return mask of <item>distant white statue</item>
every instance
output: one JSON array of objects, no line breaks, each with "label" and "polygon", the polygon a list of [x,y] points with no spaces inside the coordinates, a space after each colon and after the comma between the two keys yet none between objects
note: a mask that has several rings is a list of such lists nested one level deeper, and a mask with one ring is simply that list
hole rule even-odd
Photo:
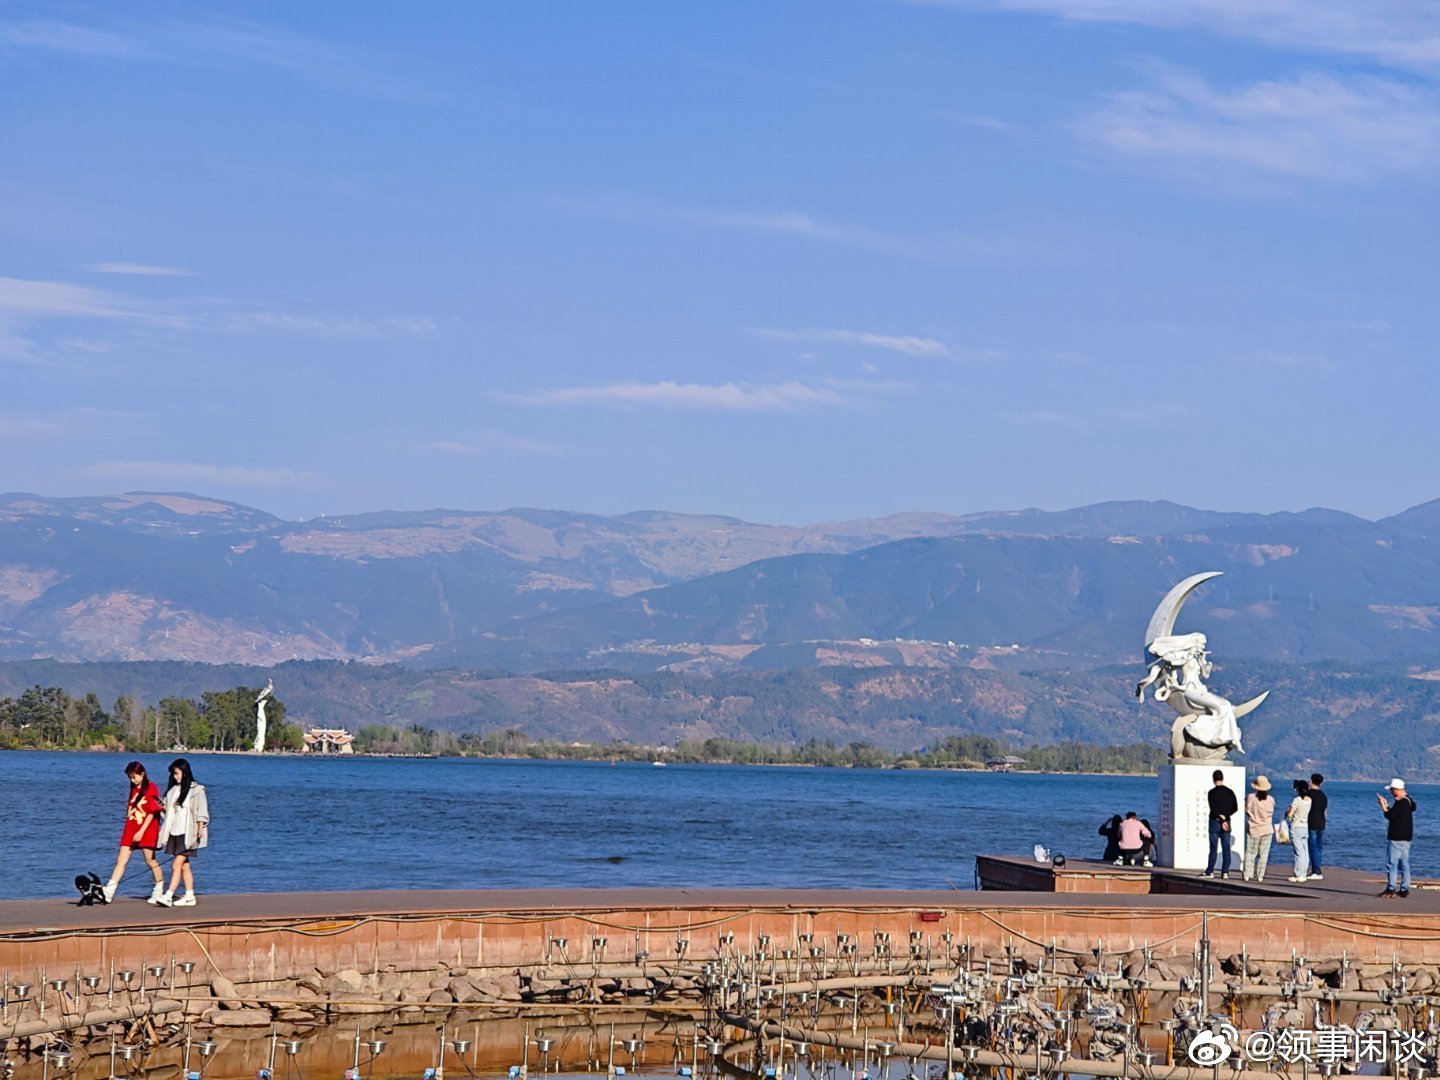
[{"label": "distant white statue", "polygon": [[264,751],[267,731],[266,703],[273,695],[273,679],[267,681],[267,685],[256,698],[257,720],[257,727],[253,750],[258,753]]},{"label": "distant white statue", "polygon": [[1148,651],[1156,657],[1145,678],[1136,688],[1136,697],[1143,700],[1145,688],[1155,683],[1154,697],[1157,701],[1169,703],[1180,716],[1172,729],[1171,757],[1198,760],[1217,760],[1225,757],[1229,749],[1244,752],[1235,708],[1229,700],[1209,690],[1203,682],[1213,671],[1206,650],[1206,638],[1203,632],[1159,637],[1149,644]]},{"label": "distant white statue", "polygon": [[1207,688],[1203,680],[1209,678],[1213,670],[1206,651],[1207,640],[1203,633],[1174,634],[1176,619],[1186,599],[1198,586],[1222,574],[1212,571],[1193,575],[1173,587],[1160,603],[1151,618],[1145,637],[1147,675],[1136,688],[1136,698],[1143,701],[1146,687],[1155,685],[1154,698],[1169,703],[1179,715],[1171,726],[1170,760],[1175,763],[1192,764],[1223,761],[1231,749],[1244,754],[1238,720],[1259,706],[1268,696],[1268,690],[1238,706]]}]

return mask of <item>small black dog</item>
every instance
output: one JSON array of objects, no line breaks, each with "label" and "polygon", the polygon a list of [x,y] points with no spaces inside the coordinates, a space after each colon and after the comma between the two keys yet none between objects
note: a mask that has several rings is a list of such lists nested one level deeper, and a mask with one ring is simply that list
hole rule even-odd
[{"label": "small black dog", "polygon": [[98,876],[92,872],[88,874],[80,874],[75,877],[75,886],[81,895],[77,906],[91,906],[96,904],[105,905],[109,903],[104,891],[104,884]]}]

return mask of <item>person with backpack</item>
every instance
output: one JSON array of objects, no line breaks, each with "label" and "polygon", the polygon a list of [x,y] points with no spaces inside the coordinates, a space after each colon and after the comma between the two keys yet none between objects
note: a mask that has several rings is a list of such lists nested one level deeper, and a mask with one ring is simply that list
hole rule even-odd
[{"label": "person with backpack", "polygon": [[[192,863],[199,849],[207,846],[210,815],[205,787],[195,781],[189,761],[180,757],[169,765],[170,780],[164,798],[164,821],[160,834],[163,850],[173,858],[170,888],[148,901],[163,906],[195,906],[197,901],[193,878]],[[176,896],[182,882],[186,891],[182,896]]]}]

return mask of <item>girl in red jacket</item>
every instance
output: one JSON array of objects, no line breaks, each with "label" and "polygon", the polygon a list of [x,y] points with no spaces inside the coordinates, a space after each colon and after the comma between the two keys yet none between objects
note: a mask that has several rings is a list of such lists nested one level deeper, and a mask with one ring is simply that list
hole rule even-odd
[{"label": "girl in red jacket", "polygon": [[163,874],[155,853],[160,827],[160,815],[163,805],[156,784],[149,780],[143,764],[133,760],[124,768],[131,785],[126,804],[126,816],[116,863],[108,882],[104,887],[106,902],[112,901],[133,850],[139,848],[154,878],[152,897],[163,894]]}]

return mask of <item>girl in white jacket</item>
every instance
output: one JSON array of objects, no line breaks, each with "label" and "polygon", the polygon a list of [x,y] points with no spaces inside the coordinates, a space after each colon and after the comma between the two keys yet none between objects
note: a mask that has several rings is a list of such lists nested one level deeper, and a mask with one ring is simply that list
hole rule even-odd
[{"label": "girl in white jacket", "polygon": [[[195,906],[196,898],[191,865],[198,849],[208,845],[208,828],[210,816],[205,788],[194,780],[190,763],[181,757],[172,762],[169,769],[170,779],[164,798],[164,819],[160,834],[162,850],[173,857],[170,889],[148,901],[164,906]],[[175,894],[183,881],[185,893],[177,898]]]}]

